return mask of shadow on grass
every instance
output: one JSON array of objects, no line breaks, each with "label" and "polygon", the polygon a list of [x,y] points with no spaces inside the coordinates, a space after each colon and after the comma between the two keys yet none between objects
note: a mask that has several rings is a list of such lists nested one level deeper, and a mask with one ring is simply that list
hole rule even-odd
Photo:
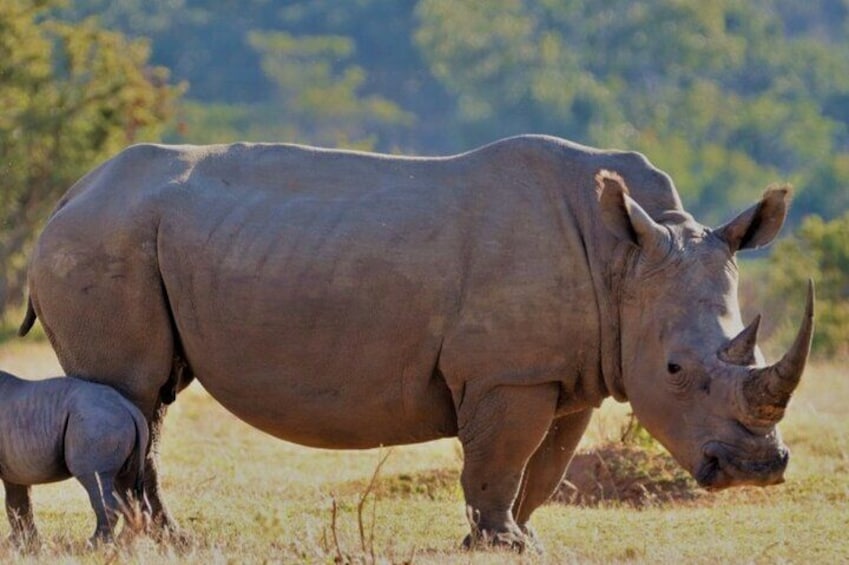
[{"label": "shadow on grass", "polygon": [[[433,500],[452,500],[462,496],[460,491],[459,480],[460,475],[459,470],[451,469],[433,469],[411,474],[405,473],[379,478],[373,483],[373,494],[380,499],[410,499],[417,498]],[[341,483],[333,487],[334,492],[339,495],[351,495],[363,492],[368,482],[367,480],[358,480]]]},{"label": "shadow on grass", "polygon": [[[583,506],[626,505],[638,508],[702,500],[707,494],[666,452],[655,448],[618,443],[609,443],[575,455],[563,481],[552,499],[553,502]],[[462,500],[459,481],[460,473],[459,469],[432,469],[412,474],[404,473],[378,478],[373,485],[373,493],[380,499]],[[363,491],[369,481],[357,480],[342,483],[334,487],[334,493],[343,496],[354,495]]]}]

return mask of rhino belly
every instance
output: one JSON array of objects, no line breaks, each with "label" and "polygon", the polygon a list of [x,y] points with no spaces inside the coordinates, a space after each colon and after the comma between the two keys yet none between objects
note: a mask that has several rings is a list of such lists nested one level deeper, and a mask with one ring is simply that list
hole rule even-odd
[{"label": "rhino belly", "polygon": [[[247,423],[278,438],[308,446],[339,449],[358,449],[421,442],[456,435],[456,419],[448,392],[443,383],[435,382],[421,395],[411,402],[404,402],[400,376],[383,387],[375,386],[377,379],[326,388],[310,384],[314,376],[277,367],[265,378],[251,374],[238,381],[214,372],[199,373],[198,379],[214,398],[232,413]],[[321,375],[324,382],[329,375]]]},{"label": "rhino belly", "polygon": [[332,214],[295,213],[283,205],[275,215],[268,206],[238,210],[206,226],[205,218],[184,214],[175,224],[162,223],[160,235],[160,267],[180,339],[189,362],[199,381],[223,406],[248,423],[280,438],[308,445],[339,448],[359,448],[424,441],[456,433],[456,419],[449,389],[435,368],[446,321],[446,304],[450,299],[448,269],[435,270],[432,261],[437,254],[419,245],[416,253],[385,239],[382,232],[353,233]]},{"label": "rhino belly", "polygon": [[[55,433],[44,434],[42,429],[34,426],[31,428],[17,429],[12,437],[7,438],[0,449],[0,475],[3,480],[16,484],[25,485],[32,485],[49,483],[64,480],[71,476],[64,462],[63,451],[63,443],[60,432],[61,428],[57,429]],[[15,419],[19,422],[25,422],[32,415],[28,414]]]},{"label": "rhino belly", "polygon": [[[201,384],[222,405],[244,421],[277,437],[306,445],[330,448],[362,448],[419,442],[452,435],[456,432],[456,419],[450,392],[434,366],[438,352],[438,341],[425,339],[413,349],[408,338],[344,329],[312,331],[302,329],[303,316],[294,316],[278,323],[249,328],[237,325],[217,325],[214,336],[188,333],[184,338],[186,355]],[[314,312],[314,317],[321,318],[323,312]]]}]

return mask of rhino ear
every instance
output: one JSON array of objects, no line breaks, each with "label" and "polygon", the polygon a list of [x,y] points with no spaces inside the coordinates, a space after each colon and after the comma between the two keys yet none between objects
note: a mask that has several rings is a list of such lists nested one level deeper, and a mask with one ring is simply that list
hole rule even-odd
[{"label": "rhino ear", "polygon": [[755,249],[771,242],[780,230],[784,222],[787,212],[790,188],[786,186],[769,187],[764,194],[761,201],[744,211],[732,220],[717,230],[718,235],[727,242],[732,253],[745,249]]},{"label": "rhino ear", "polygon": [[637,246],[646,249],[652,249],[659,246],[669,238],[668,233],[661,225],[654,221],[640,205],[630,197],[628,189],[623,179],[616,173],[602,169],[595,176],[601,213],[602,221],[609,231],[622,240],[628,241]]}]

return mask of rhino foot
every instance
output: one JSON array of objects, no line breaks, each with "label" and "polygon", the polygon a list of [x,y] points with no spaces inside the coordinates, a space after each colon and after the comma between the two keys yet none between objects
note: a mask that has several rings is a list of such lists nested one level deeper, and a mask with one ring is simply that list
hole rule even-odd
[{"label": "rhino foot", "polygon": [[32,555],[38,554],[41,549],[41,541],[38,533],[26,535],[17,535],[13,532],[9,537],[9,541],[17,550],[23,554]]},{"label": "rhino foot", "polygon": [[114,544],[114,539],[111,532],[96,532],[88,541],[86,546],[90,549],[98,549],[102,547]]},{"label": "rhino foot", "polygon": [[496,532],[492,532],[484,530],[475,532],[466,536],[462,545],[463,549],[468,550],[488,549],[492,548],[499,549],[506,549],[519,553],[523,553],[528,546],[533,547],[526,535],[520,532],[512,531]]},{"label": "rhino foot", "polygon": [[178,550],[187,549],[192,545],[193,537],[190,532],[172,522],[166,525],[158,524],[154,527],[148,530],[153,538],[157,543],[170,546]]},{"label": "rhino foot", "polygon": [[528,525],[520,525],[520,528],[525,536],[527,547],[539,555],[545,554],[544,545],[538,537],[534,529]]}]

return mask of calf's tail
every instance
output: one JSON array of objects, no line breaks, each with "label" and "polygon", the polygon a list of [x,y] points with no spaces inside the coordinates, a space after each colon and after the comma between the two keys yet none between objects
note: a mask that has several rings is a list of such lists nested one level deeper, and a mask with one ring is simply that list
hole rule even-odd
[{"label": "calf's tail", "polygon": [[131,412],[134,421],[136,433],[135,459],[133,461],[135,469],[135,481],[133,485],[133,495],[144,507],[147,504],[145,494],[144,477],[144,473],[148,449],[149,437],[149,430],[147,421],[133,405]]},{"label": "calf's tail", "polygon": [[18,330],[18,336],[23,337],[29,332],[34,325],[37,318],[37,315],[33,305],[31,295],[27,301],[27,307],[24,319],[21,324]]},{"label": "calf's tail", "polygon": [[132,418],[135,430],[135,444],[131,453],[125,462],[120,472],[125,477],[128,473],[134,480],[128,491],[120,494],[121,510],[125,518],[125,529],[128,527],[137,533],[146,531],[150,524],[150,505],[145,493],[144,473],[149,439],[149,431],[147,421],[138,409],[129,400],[123,399],[127,410]]}]

